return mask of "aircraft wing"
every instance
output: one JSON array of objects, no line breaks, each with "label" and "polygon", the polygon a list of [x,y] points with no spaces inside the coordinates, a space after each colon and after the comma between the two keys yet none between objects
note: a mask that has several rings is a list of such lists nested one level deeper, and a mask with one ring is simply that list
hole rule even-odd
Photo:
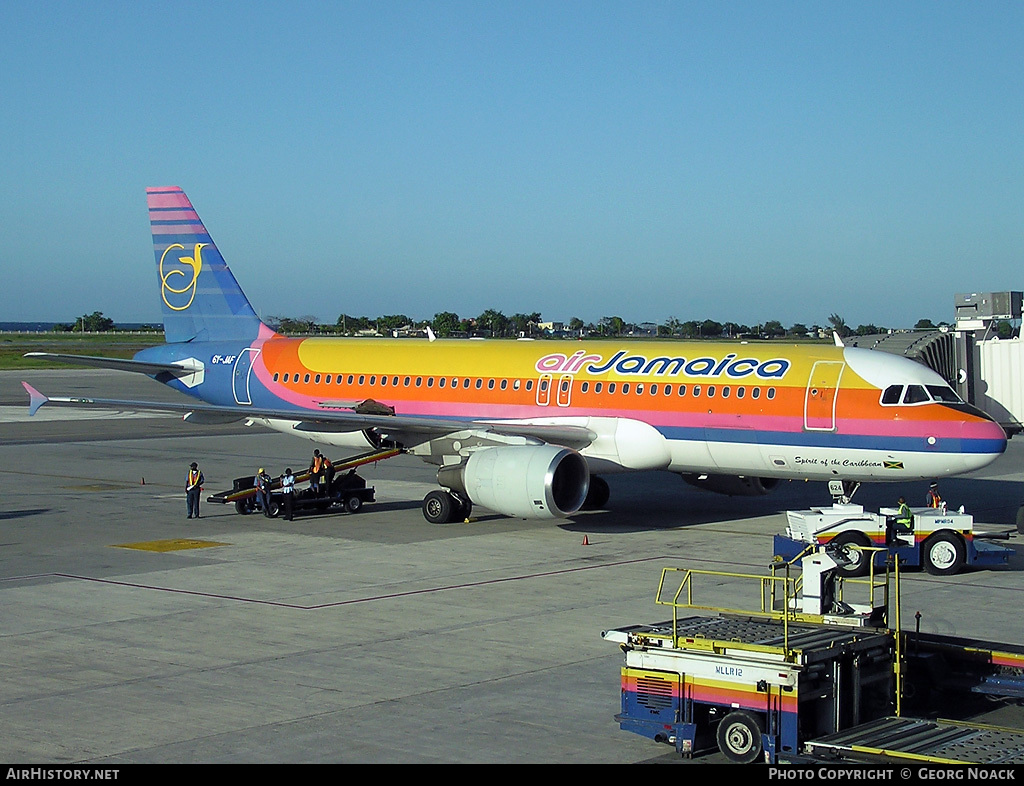
[{"label": "aircraft wing", "polygon": [[139,412],[181,413],[188,422],[204,424],[225,423],[249,419],[267,418],[295,422],[294,429],[298,431],[327,431],[348,432],[374,428],[389,439],[410,445],[464,431],[510,436],[521,436],[577,449],[587,446],[598,437],[587,427],[567,424],[544,424],[385,414],[329,409],[313,412],[243,406],[227,406],[188,402],[172,403],[74,397],[47,397],[27,383],[21,382],[30,397],[30,416],[44,405]]}]

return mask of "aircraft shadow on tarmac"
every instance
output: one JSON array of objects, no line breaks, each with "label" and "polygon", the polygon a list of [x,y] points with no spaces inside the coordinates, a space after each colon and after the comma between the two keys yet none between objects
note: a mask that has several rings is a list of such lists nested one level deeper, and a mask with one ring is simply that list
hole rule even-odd
[{"label": "aircraft shadow on tarmac", "polygon": [[[611,500],[604,510],[579,513],[560,523],[561,528],[574,532],[610,532],[651,531],[742,519],[784,515],[786,511],[830,506],[832,501],[826,484],[784,480],[771,494],[754,497],[727,496],[690,488],[681,481],[676,488],[662,480],[656,492],[647,484],[635,485],[610,476]],[[1018,509],[1024,501],[1024,482],[973,478],[945,479],[940,490],[952,510],[964,505],[966,512],[974,516],[976,527],[983,531],[988,524],[1000,530],[1016,527]],[[900,495],[905,496],[912,507],[923,506],[928,484],[864,484],[856,493],[852,501],[870,511],[875,511],[884,506],[895,506]],[[780,531],[786,524],[780,519]]]},{"label": "aircraft shadow on tarmac", "polygon": [[31,509],[8,511],[0,512],[0,520],[17,519],[50,513],[51,509],[43,509]]}]

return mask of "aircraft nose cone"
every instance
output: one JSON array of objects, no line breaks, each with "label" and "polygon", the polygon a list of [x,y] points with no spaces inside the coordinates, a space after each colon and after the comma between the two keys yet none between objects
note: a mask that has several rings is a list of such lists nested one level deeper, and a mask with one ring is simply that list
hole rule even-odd
[{"label": "aircraft nose cone", "polygon": [[961,437],[964,448],[962,454],[966,470],[970,471],[985,467],[1005,452],[1007,445],[1007,436],[1002,426],[990,419],[980,419],[963,423],[961,429]]}]

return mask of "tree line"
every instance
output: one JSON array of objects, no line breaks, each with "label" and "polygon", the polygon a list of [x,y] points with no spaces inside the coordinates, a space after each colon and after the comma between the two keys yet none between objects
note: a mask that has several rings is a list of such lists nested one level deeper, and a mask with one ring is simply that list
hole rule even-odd
[{"label": "tree line", "polygon": [[[679,320],[672,316],[662,323],[631,323],[618,316],[603,317],[596,323],[587,323],[575,316],[565,323],[543,322],[540,312],[518,313],[508,316],[495,309],[488,309],[475,317],[461,317],[452,311],[437,312],[431,320],[415,320],[404,314],[382,315],[374,318],[341,314],[333,325],[319,323],[316,317],[269,317],[268,323],[281,333],[295,335],[398,335],[408,332],[425,332],[428,326],[437,337],[540,337],[548,335],[581,337],[594,336],[620,337],[627,336],[694,339],[741,338],[827,338],[835,331],[841,338],[888,333],[890,328],[873,324],[863,324],[851,328],[842,316],[832,313],[825,325],[796,323],[786,327],[778,319],[752,325],[711,320]],[[58,323],[52,328],[56,332],[106,332],[117,330],[114,320],[95,310],[70,323]],[[932,330],[950,325],[946,322],[934,323],[929,319],[918,319],[913,330]],[[1002,321],[997,324],[997,336],[1006,339],[1015,333],[1010,322]]]},{"label": "tree line", "polygon": [[[488,309],[475,317],[461,317],[452,311],[437,312],[431,320],[415,320],[404,314],[381,315],[375,318],[340,314],[334,324],[320,324],[315,317],[272,317],[268,320],[275,329],[286,334],[360,335],[365,334],[394,335],[401,332],[423,332],[428,327],[439,337],[479,336],[490,337],[538,337],[543,335],[600,336],[637,336],[694,339],[707,338],[782,338],[829,337],[834,330],[842,337],[888,333],[889,327],[866,323],[852,328],[837,314],[830,315],[826,325],[795,323],[787,327],[780,320],[769,320],[751,325],[741,323],[710,320],[680,320],[673,316],[661,323],[632,323],[618,316],[603,317],[596,323],[587,323],[576,316],[564,323],[543,321],[540,312],[518,313],[508,316],[495,309]],[[922,330],[935,329],[948,323],[941,322],[937,325],[928,319],[920,319],[913,328]]]}]

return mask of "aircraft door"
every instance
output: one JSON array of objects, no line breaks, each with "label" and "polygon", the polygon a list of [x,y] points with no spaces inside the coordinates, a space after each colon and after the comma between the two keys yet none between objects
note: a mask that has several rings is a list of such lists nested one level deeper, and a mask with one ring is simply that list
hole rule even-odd
[{"label": "aircraft door", "polygon": [[817,361],[812,368],[805,393],[804,426],[805,430],[834,431],[836,426],[835,415],[839,386],[845,363],[838,361]]},{"label": "aircraft door", "polygon": [[568,407],[570,404],[573,381],[573,376],[568,374],[563,374],[560,379],[556,396],[556,402],[559,407]]},{"label": "aircraft door", "polygon": [[236,403],[240,405],[252,405],[249,389],[249,381],[253,364],[261,349],[247,348],[241,351],[236,359],[233,369],[232,380],[233,393]]},{"label": "aircraft door", "polygon": [[552,374],[541,374],[538,380],[536,402],[538,406],[548,406],[550,402]]}]

